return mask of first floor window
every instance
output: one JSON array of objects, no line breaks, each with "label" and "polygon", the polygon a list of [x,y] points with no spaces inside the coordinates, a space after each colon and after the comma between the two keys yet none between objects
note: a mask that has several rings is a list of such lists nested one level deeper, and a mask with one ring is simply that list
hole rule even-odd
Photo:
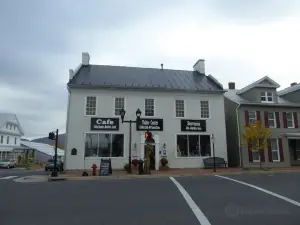
[{"label": "first floor window", "polygon": [[259,150],[252,150],[252,154],[253,162],[259,162],[260,161],[260,157]]},{"label": "first floor window", "polygon": [[87,133],[85,139],[85,157],[124,157],[124,135],[122,134],[113,134],[91,133]]},{"label": "first floor window", "polygon": [[295,140],[295,149],[296,159],[299,160],[300,160],[300,139],[296,139],[298,140]]},{"label": "first floor window", "polygon": [[90,96],[86,97],[86,114],[87,116],[92,115],[96,115],[96,97],[94,96]]},{"label": "first floor window", "polygon": [[275,161],[279,161],[279,151],[277,139],[271,139],[271,144],[272,156],[272,160]]},{"label": "first floor window", "polygon": [[177,135],[177,156],[180,157],[200,157],[211,156],[211,146],[210,135]]}]

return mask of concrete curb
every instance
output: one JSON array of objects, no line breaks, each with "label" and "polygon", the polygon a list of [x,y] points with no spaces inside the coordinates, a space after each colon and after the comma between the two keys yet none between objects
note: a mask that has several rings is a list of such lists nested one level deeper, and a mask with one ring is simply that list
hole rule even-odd
[{"label": "concrete curb", "polygon": [[27,183],[34,183],[47,182],[47,177],[43,176],[25,176],[27,177],[23,177],[15,179],[14,178],[14,182]]}]

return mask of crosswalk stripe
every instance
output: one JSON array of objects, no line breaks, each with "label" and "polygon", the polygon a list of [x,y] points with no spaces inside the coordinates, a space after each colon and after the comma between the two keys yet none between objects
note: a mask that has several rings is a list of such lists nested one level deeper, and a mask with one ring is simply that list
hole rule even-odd
[{"label": "crosswalk stripe", "polygon": [[0,179],[12,179],[17,177],[19,176],[8,176],[4,177],[1,177]]}]

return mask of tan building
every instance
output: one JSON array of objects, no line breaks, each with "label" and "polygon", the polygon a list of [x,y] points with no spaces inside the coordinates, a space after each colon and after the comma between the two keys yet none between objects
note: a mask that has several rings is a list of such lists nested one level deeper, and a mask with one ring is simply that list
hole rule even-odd
[{"label": "tan building", "polygon": [[[229,83],[229,90],[225,94],[226,131],[227,137],[228,160],[229,166],[258,167],[261,161],[264,167],[287,167],[295,165],[300,165],[300,130],[299,126],[300,108],[300,84],[297,90],[292,83],[293,86],[280,92],[276,90],[281,86],[267,76],[239,90],[235,90],[235,83]],[[244,124],[252,123],[256,120],[260,120],[264,125],[270,129],[271,133],[271,145],[264,151],[252,151],[246,147],[245,142],[242,137],[244,130]],[[287,91],[291,89],[294,91]]]}]

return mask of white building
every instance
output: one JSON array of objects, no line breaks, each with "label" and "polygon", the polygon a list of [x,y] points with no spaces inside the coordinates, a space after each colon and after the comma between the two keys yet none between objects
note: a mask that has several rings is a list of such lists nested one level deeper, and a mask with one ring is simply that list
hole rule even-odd
[{"label": "white building", "polygon": [[215,138],[215,155],[224,158],[227,162],[227,156],[223,88],[221,84],[210,75],[205,75],[205,69],[204,60],[198,60],[191,71],[164,69],[162,64],[160,69],[99,65],[93,65],[89,64],[90,58],[89,53],[82,53],[82,62],[75,71],[70,70],[70,79],[67,86],[69,90],[66,135],[66,169],[89,169],[94,163],[99,167],[101,158],[112,158],[112,169],[123,168],[128,161],[129,143],[129,123],[121,123],[120,111],[123,107],[126,111],[125,120],[135,120],[138,107],[142,112],[140,124],[132,126],[132,158],[144,158],[145,131],[150,127],[155,141],[155,153],[151,161],[155,169],[159,169],[160,152],[166,152],[170,168],[198,168],[203,167],[203,159],[212,155],[212,134]]},{"label": "white building", "polygon": [[13,152],[14,147],[15,148],[20,147],[20,142],[21,136],[25,135],[24,134],[23,130],[18,120],[16,115],[9,113],[0,113],[0,160],[3,159],[12,159],[16,160],[18,154]]}]

